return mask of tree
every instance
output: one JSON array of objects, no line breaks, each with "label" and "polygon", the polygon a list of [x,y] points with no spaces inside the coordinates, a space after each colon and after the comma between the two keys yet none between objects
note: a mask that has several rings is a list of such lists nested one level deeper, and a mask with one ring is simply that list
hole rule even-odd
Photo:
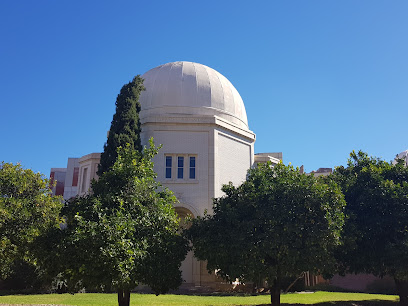
[{"label": "tree", "polygon": [[118,302],[120,306],[129,305],[130,291],[140,283],[148,285],[158,294],[164,293],[171,289],[175,289],[183,282],[179,268],[186,255],[188,248],[187,242],[182,236],[179,230],[179,220],[173,208],[176,199],[172,193],[157,182],[151,159],[157,152],[151,139],[150,148],[145,148],[143,153],[136,151],[129,145],[118,150],[118,158],[111,170],[102,174],[98,181],[93,183],[93,189],[97,192],[73,200],[64,207],[63,212],[66,217],[66,229],[52,233],[41,242],[49,247],[42,248],[49,254],[43,254],[43,263],[52,266],[54,274],[61,270],[71,290],[76,290],[81,288],[109,290],[114,289],[118,292]]},{"label": "tree", "polygon": [[348,219],[345,226],[344,235],[345,244],[337,253],[341,273],[370,273],[380,277],[387,275],[394,277],[401,305],[408,305],[408,170],[402,160],[394,165],[385,161],[372,157],[361,151],[357,153],[353,151],[350,155],[347,167],[338,167],[329,179],[338,182],[342,189],[347,203],[346,212]]},{"label": "tree", "polygon": [[1,162],[0,167],[0,278],[4,278],[8,276],[11,271],[10,267],[18,260],[28,260],[30,256],[30,249],[35,238],[51,227],[59,227],[59,215],[62,205],[60,197],[53,196],[49,187],[49,181],[39,173],[35,173],[29,169],[23,169],[20,164],[14,164]]},{"label": "tree", "polygon": [[216,270],[219,275],[231,282],[237,278],[243,282],[250,281],[257,283],[261,280],[266,280],[271,290],[271,301],[273,305],[280,305],[281,280],[285,277],[295,278],[304,271],[331,270],[334,266],[333,250],[340,242],[340,236],[344,220],[343,210],[345,203],[342,194],[335,183],[326,184],[311,175],[302,174],[291,166],[286,166],[281,163],[273,167],[268,163],[249,170],[247,180],[237,188],[230,183],[222,188],[226,195],[214,200],[213,215],[206,215],[193,220],[192,225],[186,233],[192,242],[195,256],[201,260],[206,260],[209,272]]},{"label": "tree", "polygon": [[142,151],[142,147],[140,137],[140,132],[141,130],[139,116],[140,108],[139,97],[142,91],[144,91],[143,80],[138,74],[132,81],[122,87],[120,92],[116,100],[116,111],[113,118],[109,132],[107,141],[104,146],[104,151],[103,151],[98,169],[98,174],[99,176],[104,172],[108,171],[113,165],[117,157],[117,148],[121,146],[124,147],[128,144],[134,149],[140,152]]}]

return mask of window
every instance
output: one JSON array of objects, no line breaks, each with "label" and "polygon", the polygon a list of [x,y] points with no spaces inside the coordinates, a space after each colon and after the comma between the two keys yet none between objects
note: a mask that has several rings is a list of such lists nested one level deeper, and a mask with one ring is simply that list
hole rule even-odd
[{"label": "window", "polygon": [[172,153],[165,153],[164,158],[164,179],[166,179],[166,183],[198,183],[197,178],[197,158],[198,158],[196,154]]},{"label": "window", "polygon": [[77,186],[78,184],[79,171],[79,167],[74,167],[73,171],[73,175],[72,186]]},{"label": "window", "polygon": [[190,156],[189,161],[189,178],[191,179],[195,179],[196,177],[196,157],[192,156]]},{"label": "window", "polygon": [[172,167],[172,156],[166,156],[165,159],[165,166],[166,164],[165,171],[165,178],[167,179],[171,179],[172,175],[171,177]]},{"label": "window", "polygon": [[184,167],[184,157],[182,156],[178,156],[178,160],[177,177],[179,179],[183,179],[184,175],[183,177]]}]

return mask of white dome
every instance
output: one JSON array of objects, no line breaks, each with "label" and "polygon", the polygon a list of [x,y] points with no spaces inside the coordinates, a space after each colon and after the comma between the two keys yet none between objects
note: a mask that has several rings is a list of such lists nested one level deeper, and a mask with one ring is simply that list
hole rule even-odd
[{"label": "white dome", "polygon": [[189,62],[173,62],[159,66],[148,71],[142,76],[146,90],[140,96],[142,123],[144,118],[148,117],[163,116],[218,116],[243,129],[248,130],[248,126],[247,117],[243,101],[238,92],[228,79],[213,69],[201,64]]},{"label": "white dome", "polygon": [[398,154],[397,155],[393,161],[393,164],[396,164],[397,163],[397,159],[403,159],[405,161],[405,165],[407,165],[408,167],[408,150],[407,150],[405,151],[404,151]]}]

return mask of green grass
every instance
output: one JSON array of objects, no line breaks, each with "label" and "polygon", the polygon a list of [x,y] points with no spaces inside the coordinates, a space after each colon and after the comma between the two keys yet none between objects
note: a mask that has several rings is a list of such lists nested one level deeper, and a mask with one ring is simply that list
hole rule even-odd
[{"label": "green grass", "polygon": [[[264,305],[270,303],[270,296],[266,295],[248,296],[250,295],[216,296],[178,295],[170,294],[157,296],[150,294],[131,294],[131,305],[192,305],[196,306],[203,305]],[[396,305],[398,300],[398,296],[389,295],[369,294],[334,292],[323,292],[319,292],[303,294],[293,293],[282,295],[281,300],[282,304],[287,305],[311,304],[324,305]],[[66,305],[117,305],[117,296],[113,294],[79,293],[74,295],[66,294],[25,295],[8,295],[0,296],[0,304],[43,304]]]}]

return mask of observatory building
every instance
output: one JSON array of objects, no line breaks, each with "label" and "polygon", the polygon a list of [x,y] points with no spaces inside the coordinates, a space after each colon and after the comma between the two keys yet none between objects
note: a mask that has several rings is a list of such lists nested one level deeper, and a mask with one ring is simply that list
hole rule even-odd
[{"label": "observatory building", "polygon": [[[231,182],[235,185],[239,185],[245,180],[248,169],[258,162],[270,161],[276,164],[282,157],[282,153],[268,153],[254,154],[255,135],[249,128],[245,107],[242,99],[238,92],[228,79],[213,69],[201,64],[189,62],[173,62],[159,66],[148,71],[142,76],[146,90],[140,96],[141,111],[140,116],[142,132],[141,137],[142,145],[147,145],[149,137],[153,137],[156,145],[162,144],[162,148],[154,159],[155,168],[160,182],[174,192],[179,201],[175,208],[180,217],[203,215],[205,210],[212,212],[212,199],[222,196],[221,185]],[[78,194],[82,195],[89,190],[91,179],[98,178],[96,174],[100,153],[92,153],[79,158],[69,158],[67,168],[52,168],[50,177],[58,180],[54,192],[62,195],[67,199]],[[185,283],[193,285],[206,285],[215,281],[214,276],[207,273],[204,263],[197,261],[190,252],[181,267]]]},{"label": "observatory building", "polygon": [[[245,180],[248,169],[259,163],[270,161],[276,165],[282,158],[282,153],[264,153],[254,154],[255,135],[249,128],[245,107],[242,99],[238,92],[228,79],[213,69],[201,64],[189,62],[173,62],[159,66],[148,71],[143,75],[145,90],[140,97],[141,109],[140,113],[142,145],[147,145],[149,138],[153,137],[156,145],[162,144],[162,148],[154,160],[154,166],[160,182],[174,192],[179,202],[174,208],[182,220],[188,215],[195,217],[203,215],[205,211],[212,212],[212,199],[223,195],[221,189],[222,185],[231,182],[237,186]],[[101,153],[91,153],[79,158],[68,158],[67,168],[52,168],[50,178],[58,182],[53,189],[54,194],[61,195],[66,199],[79,195],[83,195],[89,191],[92,179],[97,179],[97,171]],[[216,287],[219,282],[213,274],[208,274],[204,262],[197,261],[190,251],[181,267],[183,279],[188,286],[207,286]],[[337,275],[329,282],[333,285],[344,288],[365,291],[370,285],[383,281],[371,275],[360,274],[343,277]],[[324,280],[315,275],[307,274],[305,281],[306,285],[313,285]],[[313,175],[326,175],[331,174],[332,168],[319,168]],[[398,157],[408,164],[408,150],[400,153]],[[389,280],[384,280],[384,284],[388,286]]]}]

